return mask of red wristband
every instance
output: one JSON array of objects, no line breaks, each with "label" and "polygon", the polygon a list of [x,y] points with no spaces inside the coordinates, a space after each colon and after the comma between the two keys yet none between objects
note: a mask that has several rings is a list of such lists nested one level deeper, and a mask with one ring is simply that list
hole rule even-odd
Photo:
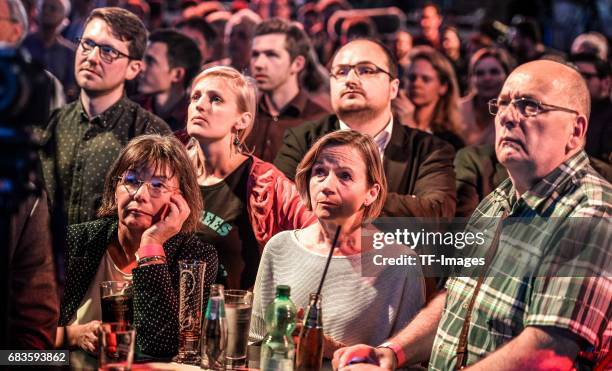
[{"label": "red wristband", "polygon": [[138,253],[139,258],[142,258],[150,256],[165,256],[165,253],[162,245],[154,244],[149,244],[147,245],[139,246]]},{"label": "red wristband", "polygon": [[381,348],[382,347],[391,349],[394,353],[396,357],[397,362],[396,367],[398,367],[403,364],[406,360],[406,357],[404,352],[401,346],[398,345],[391,342],[385,342],[377,347],[377,348]]}]

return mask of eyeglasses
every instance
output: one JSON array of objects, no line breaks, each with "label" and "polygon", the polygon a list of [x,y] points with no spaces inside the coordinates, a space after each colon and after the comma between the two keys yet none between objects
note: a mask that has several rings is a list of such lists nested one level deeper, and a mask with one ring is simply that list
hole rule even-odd
[{"label": "eyeglasses", "polygon": [[501,111],[506,109],[511,104],[525,117],[532,117],[544,112],[551,111],[561,111],[580,115],[577,111],[563,107],[543,103],[534,99],[522,97],[510,100],[502,99],[491,99],[488,104],[490,114],[495,116]]},{"label": "eyeglasses", "polygon": [[145,183],[148,187],[150,196],[156,198],[161,197],[165,193],[170,192],[178,188],[169,185],[161,178],[157,177],[153,177],[148,181],[141,180],[137,177],[136,173],[128,171],[122,176],[118,177],[121,183],[125,188],[128,193],[132,196],[134,196],[142,186]]},{"label": "eyeglasses", "polygon": [[380,73],[383,73],[387,75],[392,79],[394,78],[390,73],[372,63],[360,63],[353,65],[339,65],[332,67],[331,71],[330,76],[338,80],[345,80],[349,75],[351,70],[355,70],[356,73],[359,79],[366,79],[371,78]]},{"label": "eyeglasses", "polygon": [[88,55],[98,46],[100,50],[100,58],[105,62],[109,64],[120,58],[124,58],[133,59],[128,55],[119,51],[111,46],[107,45],[101,45],[90,39],[77,38],[77,41],[81,47],[83,55]]}]

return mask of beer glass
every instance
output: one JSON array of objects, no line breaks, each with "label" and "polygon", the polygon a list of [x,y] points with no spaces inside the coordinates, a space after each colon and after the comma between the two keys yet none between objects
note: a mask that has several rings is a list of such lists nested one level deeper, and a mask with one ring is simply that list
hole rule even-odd
[{"label": "beer glass", "polygon": [[225,290],[225,308],[228,331],[228,336],[226,352],[226,369],[233,369],[246,367],[247,346],[249,331],[253,296],[251,292],[244,290]]},{"label": "beer glass", "polygon": [[202,261],[192,260],[179,260],[179,347],[177,356],[173,359],[175,362],[199,365],[201,361],[200,352],[201,322],[204,275],[206,263]]},{"label": "beer glass", "polygon": [[106,322],[110,323],[117,322],[122,322],[128,324],[133,324],[133,286],[131,282],[127,281],[104,281],[100,283],[100,295],[102,315],[102,322]]},{"label": "beer glass", "polygon": [[135,331],[133,327],[123,322],[117,322],[113,323],[102,323],[98,337],[99,349],[99,370],[112,370],[117,371],[130,370],[133,362],[135,342]]}]

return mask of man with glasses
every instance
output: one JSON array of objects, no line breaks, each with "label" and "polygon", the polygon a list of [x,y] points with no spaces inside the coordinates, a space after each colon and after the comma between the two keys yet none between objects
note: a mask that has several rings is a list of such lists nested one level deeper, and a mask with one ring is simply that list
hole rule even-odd
[{"label": "man with glasses", "polygon": [[355,130],[373,137],[379,148],[388,181],[388,195],[382,213],[386,216],[450,217],[454,215],[456,202],[452,161],[454,154],[452,147],[445,142],[429,134],[405,126],[392,114],[391,102],[398,94],[397,64],[391,52],[377,40],[357,39],[340,48],[331,60],[330,91],[332,106],[335,114],[318,121],[286,130],[283,144],[274,164],[290,178],[294,179],[297,166],[307,151],[318,138],[330,132],[341,129]]},{"label": "man with glasses", "polygon": [[474,256],[483,256],[488,263],[476,274],[469,276],[463,270],[447,281],[445,290],[433,299],[408,326],[386,343],[376,349],[362,345],[336,351],[335,361],[341,370],[351,370],[354,366],[345,367],[353,357],[370,355],[379,361],[381,368],[365,366],[359,370],[380,370],[429,360],[429,368],[435,370],[453,370],[468,366],[470,370],[551,370],[590,369],[606,358],[611,343],[609,315],[612,309],[611,259],[610,253],[612,202],[612,186],[591,168],[584,149],[590,106],[589,92],[580,74],[566,65],[551,61],[541,60],[522,65],[512,72],[506,81],[498,98],[490,102],[491,112],[495,114],[496,135],[495,153],[508,172],[510,177],[482,201],[470,220],[468,228],[485,224],[491,219],[497,226],[485,233],[489,242],[473,250]]},{"label": "man with glasses", "polygon": [[143,64],[142,60],[146,44],[146,29],[137,17],[124,9],[108,7],[95,9],[88,18],[83,35],[79,38],[74,67],[77,84],[81,89],[79,97],[76,101],[54,112],[43,135],[41,157],[45,183],[49,194],[49,198],[56,207],[62,207],[66,215],[68,225],[93,220],[99,206],[106,173],[122,148],[134,137],[146,133],[170,134],[170,129],[164,121],[145,110],[125,97],[124,88],[126,80],[132,80],[140,73]]}]

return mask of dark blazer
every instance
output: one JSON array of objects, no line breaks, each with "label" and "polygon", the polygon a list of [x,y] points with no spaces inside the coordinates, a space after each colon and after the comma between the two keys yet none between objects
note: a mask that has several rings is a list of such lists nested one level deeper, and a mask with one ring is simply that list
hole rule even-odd
[{"label": "dark blazer", "polygon": [[504,166],[497,160],[493,144],[484,144],[486,145],[470,146],[466,147],[458,151],[454,162],[456,173],[456,186],[458,198],[456,216],[461,217],[470,217],[480,202],[485,197],[501,184],[509,176]]},{"label": "dark blazer", "polygon": [[[448,143],[427,133],[401,125],[398,119],[394,118],[391,138],[384,152],[383,164],[388,184],[388,195],[381,216],[426,217],[454,217],[456,203],[455,178],[453,167],[454,149]],[[290,178],[294,179],[297,166],[308,150],[319,137],[339,129],[339,122],[334,114],[319,121],[308,123],[298,127],[287,129],[284,138],[284,142],[274,162],[275,166]]]},{"label": "dark blazer", "polygon": [[[212,245],[204,243],[194,235],[179,233],[167,241],[164,245],[167,263],[134,268],[132,272],[134,288],[134,324],[137,335],[137,346],[140,352],[157,357],[167,357],[176,354],[178,347],[178,307],[179,275],[178,260],[193,259],[206,261],[204,292],[204,304],[207,300],[211,285],[216,277],[218,264],[216,251]],[[117,218],[103,218],[88,222],[69,226],[67,239],[68,251],[66,285],[61,306],[60,325],[65,327],[76,312],[94,278],[103,257],[111,241],[117,235],[118,223]]]},{"label": "dark blazer", "polygon": [[44,191],[39,197],[31,196],[21,202],[17,211],[11,215],[9,228],[7,256],[7,270],[0,275],[7,280],[8,295],[3,299],[7,309],[6,327],[0,326],[7,331],[0,334],[0,349],[52,349],[54,343],[59,312],[59,302],[49,219],[46,195]]}]

